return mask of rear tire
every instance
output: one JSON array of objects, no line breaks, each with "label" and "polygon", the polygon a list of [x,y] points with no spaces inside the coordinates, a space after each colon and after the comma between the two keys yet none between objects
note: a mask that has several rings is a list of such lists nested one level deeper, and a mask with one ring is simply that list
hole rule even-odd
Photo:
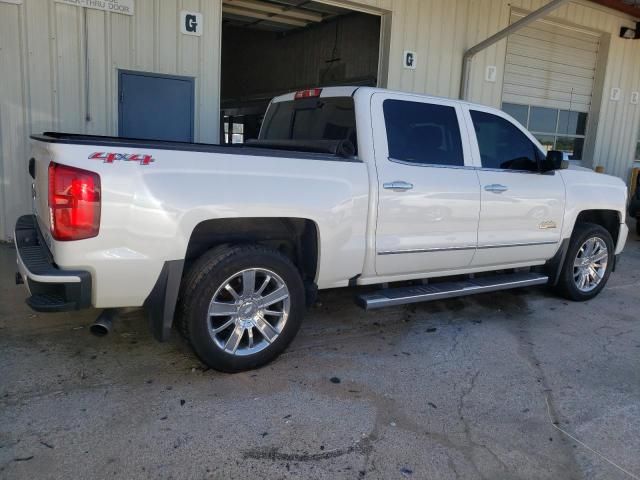
[{"label": "rear tire", "polygon": [[609,232],[600,225],[589,223],[584,223],[576,225],[572,235],[556,289],[558,293],[568,299],[575,301],[585,301],[595,297],[606,285],[614,263],[614,247],[613,240]]},{"label": "rear tire", "polygon": [[294,338],[302,322],[305,306],[303,285],[299,272],[288,257],[275,250],[257,245],[242,245],[215,248],[206,253],[195,262],[183,281],[178,314],[177,326],[201,360],[211,368],[226,372],[237,372],[256,368],[266,364],[279,355]]}]

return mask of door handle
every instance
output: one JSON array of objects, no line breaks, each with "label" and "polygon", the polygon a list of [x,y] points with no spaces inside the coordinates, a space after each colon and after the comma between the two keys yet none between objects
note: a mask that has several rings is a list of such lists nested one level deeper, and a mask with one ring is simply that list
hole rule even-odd
[{"label": "door handle", "polygon": [[413,188],[413,184],[403,181],[395,181],[391,182],[388,182],[383,184],[383,188],[395,191],[404,191],[409,190]]},{"label": "door handle", "polygon": [[502,193],[508,190],[508,187],[504,185],[498,184],[489,184],[484,187],[484,190],[489,192],[496,193]]}]

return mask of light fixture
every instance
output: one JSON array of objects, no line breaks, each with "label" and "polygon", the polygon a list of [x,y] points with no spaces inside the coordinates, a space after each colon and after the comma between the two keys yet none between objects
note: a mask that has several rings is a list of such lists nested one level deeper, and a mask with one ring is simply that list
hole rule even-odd
[{"label": "light fixture", "polygon": [[640,39],[640,22],[636,22],[636,28],[634,29],[627,27],[621,27],[619,36],[621,37],[619,38],[630,39]]}]

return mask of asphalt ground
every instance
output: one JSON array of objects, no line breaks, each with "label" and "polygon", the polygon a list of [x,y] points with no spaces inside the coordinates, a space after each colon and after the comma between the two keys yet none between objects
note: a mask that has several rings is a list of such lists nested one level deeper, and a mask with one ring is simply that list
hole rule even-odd
[{"label": "asphalt ground", "polygon": [[354,289],[323,291],[290,348],[275,362],[259,370],[233,375],[219,373],[205,368],[176,333],[167,343],[154,342],[142,313],[133,310],[123,315],[109,336],[97,339],[87,332],[98,311],[51,314],[35,314],[24,304],[25,290],[14,284],[15,250],[6,244],[0,247],[0,479],[178,478],[431,479],[640,479],[640,326],[637,313],[640,288],[640,243],[633,235],[606,289],[596,299],[583,303],[567,302],[541,287],[365,312],[353,304]]}]

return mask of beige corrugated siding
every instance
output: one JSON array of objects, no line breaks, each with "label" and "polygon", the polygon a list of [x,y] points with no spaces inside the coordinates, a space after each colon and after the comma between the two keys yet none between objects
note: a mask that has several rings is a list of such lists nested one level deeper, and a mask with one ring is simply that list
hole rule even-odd
[{"label": "beige corrugated siding", "polygon": [[[217,141],[218,134],[219,66],[221,0],[135,0],[136,15],[132,17],[87,9],[90,56],[90,121],[85,121],[84,69],[82,44],[84,20],[81,8],[56,3],[52,0],[25,0],[22,5],[0,4],[0,239],[10,238],[15,218],[30,210],[29,183],[25,166],[28,134],[50,129],[113,135],[117,130],[117,68],[196,76],[196,139],[205,142]],[[538,9],[547,0],[374,0],[346,1],[333,0],[326,2],[376,13],[392,13],[387,87],[456,98],[459,90],[462,55],[465,50],[508,25],[513,7],[527,11]],[[590,135],[596,139],[587,150],[587,161],[604,166],[607,172],[626,179],[632,162],[640,119],[640,106],[629,103],[630,91],[640,90],[640,42],[618,39],[620,25],[635,26],[629,17],[583,0],[576,0],[555,11],[550,18],[602,32],[608,41],[601,99],[594,106],[598,121]],[[500,107],[505,65],[507,40],[503,40],[477,55],[473,63],[470,94],[471,101]],[[178,13],[182,8],[202,11],[206,30],[201,38],[178,34]],[[417,70],[404,70],[401,63],[403,50],[415,50],[419,56]],[[496,65],[499,80],[493,83],[483,81],[486,65]],[[608,100],[611,87],[621,87],[624,98],[618,102]]]},{"label": "beige corrugated siding", "polygon": [[29,111],[22,107],[27,103],[25,83],[23,47],[24,43],[22,23],[24,19],[16,6],[0,3],[0,83],[0,175],[0,230],[1,238],[6,238],[8,234],[6,225],[14,221],[17,212],[23,212],[29,205],[28,188],[30,184],[23,163],[16,161],[16,157],[26,158],[26,129],[29,122]]},{"label": "beige corrugated siding", "polygon": [[[454,98],[458,96],[463,51],[509,25],[512,7],[522,11],[533,11],[546,4],[546,0],[370,0],[350,3],[392,11],[392,28],[388,88],[404,90]],[[594,146],[587,148],[585,163],[589,165],[603,165],[606,172],[628,181],[640,124],[640,106],[629,103],[631,92],[640,90],[640,42],[621,39],[617,36],[621,26],[635,27],[631,17],[586,1],[573,1],[553,12],[548,18],[598,31],[610,40],[608,50],[605,54],[605,73],[599,104],[595,106],[598,121],[589,135],[595,137]],[[498,107],[501,103],[507,40],[505,39],[481,52],[474,58],[470,84],[470,101]],[[403,69],[401,64],[402,52],[406,49],[418,51],[418,65],[415,71]],[[491,83],[484,80],[485,70],[487,65],[495,65],[498,70],[498,81]],[[623,98],[618,102],[609,100],[609,93],[612,87],[622,88]]]},{"label": "beige corrugated siding", "polygon": [[[217,0],[136,0],[134,17],[86,8],[89,57],[89,120],[86,116],[84,37],[85,14],[81,8],[48,0],[24,0],[21,5],[0,2],[0,206],[0,239],[9,239],[16,217],[30,211],[30,180],[26,171],[29,135],[47,130],[113,135],[117,134],[117,72],[118,68],[196,77],[195,133],[197,142],[217,142],[219,127],[219,68],[221,3]],[[203,12],[205,33],[200,37],[181,35],[178,29],[178,14],[181,9]]]}]

